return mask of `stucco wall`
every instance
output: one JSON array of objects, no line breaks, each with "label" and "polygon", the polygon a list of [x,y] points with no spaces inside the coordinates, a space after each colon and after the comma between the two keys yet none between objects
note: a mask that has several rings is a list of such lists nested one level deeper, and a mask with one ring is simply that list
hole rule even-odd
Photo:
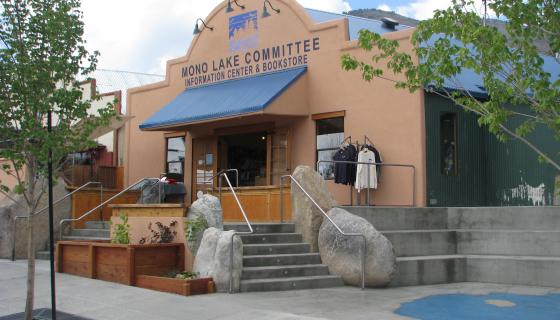
[{"label": "stucco wall", "polygon": [[[295,97],[282,97],[274,103],[285,100],[287,106],[293,106],[292,99],[309,109],[308,116],[296,118],[244,118],[242,122],[234,120],[229,122],[208,124],[206,130],[214,126],[231,126],[246,123],[273,121],[278,126],[289,126],[292,130],[292,169],[301,164],[315,166],[315,126],[311,114],[345,110],[345,135],[363,143],[364,135],[368,136],[381,152],[386,163],[412,164],[416,167],[415,189],[417,194],[416,205],[425,206],[425,162],[423,92],[412,94],[407,91],[395,89],[392,81],[379,80],[369,83],[362,80],[359,72],[344,72],[340,65],[340,56],[346,52],[368,60],[369,55],[358,49],[356,41],[348,41],[347,20],[343,19],[315,25],[303,8],[293,0],[279,0],[274,3],[282,12],[259,20],[259,48],[265,48],[306,39],[320,38],[320,50],[308,52],[308,72],[300,81],[305,81],[305,94],[296,91]],[[164,132],[143,132],[138,129],[140,124],[185,89],[185,82],[181,75],[181,69],[187,65],[213,61],[231,55],[228,45],[228,28],[229,16],[241,13],[225,14],[225,0],[205,20],[215,31],[204,29],[201,34],[195,37],[186,56],[168,62],[166,80],[160,83],[129,90],[128,94],[129,106],[126,114],[136,116],[127,125],[125,142],[128,148],[125,163],[127,184],[144,177],[157,176],[164,170],[165,153]],[[402,169],[385,169],[379,190],[373,194],[375,204],[412,204],[412,172]],[[392,32],[387,36],[400,41],[404,50],[412,50],[408,40],[413,30]],[[349,199],[348,187],[329,184],[339,203],[347,203]],[[191,134],[187,137],[186,172],[185,181],[190,181]],[[262,1],[247,0],[245,12],[262,9]],[[191,133],[195,136],[204,130],[200,128],[200,132],[191,128]],[[269,109],[277,108],[274,104]]]}]

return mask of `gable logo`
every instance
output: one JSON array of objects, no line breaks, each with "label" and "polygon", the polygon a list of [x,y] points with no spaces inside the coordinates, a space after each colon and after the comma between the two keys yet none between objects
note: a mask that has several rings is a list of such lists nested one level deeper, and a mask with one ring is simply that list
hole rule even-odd
[{"label": "gable logo", "polygon": [[230,52],[235,52],[258,48],[258,15],[256,10],[231,17],[229,19],[229,42]]}]

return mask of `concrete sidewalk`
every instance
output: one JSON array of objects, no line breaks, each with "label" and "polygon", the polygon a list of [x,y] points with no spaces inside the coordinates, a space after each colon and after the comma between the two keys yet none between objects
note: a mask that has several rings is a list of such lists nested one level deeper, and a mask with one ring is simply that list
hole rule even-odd
[{"label": "concrete sidewalk", "polygon": [[[495,292],[540,295],[551,293],[560,293],[560,289],[526,287],[476,283],[460,283],[441,285],[362,290],[351,287],[279,292],[231,294],[219,294],[185,297],[106,282],[61,274],[57,274],[57,304],[59,310],[92,319],[117,320],[212,319],[274,320],[281,319],[369,319],[410,319],[393,313],[403,303],[432,295],[456,293],[475,294],[484,294]],[[26,261],[15,262],[0,260],[0,316],[21,312],[24,308],[25,296]],[[36,308],[50,308],[48,261],[37,261]]]}]

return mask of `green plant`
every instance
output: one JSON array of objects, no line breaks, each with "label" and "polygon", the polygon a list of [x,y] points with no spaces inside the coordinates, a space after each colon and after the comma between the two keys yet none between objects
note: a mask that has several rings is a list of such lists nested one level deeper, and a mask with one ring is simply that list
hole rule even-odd
[{"label": "green plant", "polygon": [[[153,224],[150,222],[148,226],[149,231],[153,234],[150,240],[150,244],[167,243],[172,243],[177,233],[174,229],[178,222],[173,220],[168,227],[164,225],[159,221],[155,223],[155,224],[158,229],[157,231],[153,229]],[[138,242],[141,244],[146,244],[148,240],[145,236]]]},{"label": "green plant", "polygon": [[207,228],[208,228],[208,223],[206,219],[202,216],[198,216],[198,217],[191,219],[187,220],[185,224],[185,235],[188,242],[192,242],[197,240],[197,234],[201,231]]},{"label": "green plant", "polygon": [[111,243],[118,244],[129,244],[130,242],[129,233],[130,229],[130,225],[128,223],[128,215],[127,217],[124,213],[120,213],[119,217],[122,221],[122,224],[110,224],[113,228],[113,235],[111,241]]},{"label": "green plant", "polygon": [[199,274],[195,272],[185,271],[178,271],[174,270],[167,273],[164,276],[168,278],[173,278],[186,280],[195,279],[199,277]]}]

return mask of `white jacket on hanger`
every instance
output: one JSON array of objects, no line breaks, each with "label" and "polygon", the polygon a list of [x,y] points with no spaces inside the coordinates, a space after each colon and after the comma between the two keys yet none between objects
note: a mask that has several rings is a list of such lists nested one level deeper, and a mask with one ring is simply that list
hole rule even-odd
[{"label": "white jacket on hanger", "polygon": [[[369,188],[376,189],[377,187],[377,176],[376,165],[358,164],[357,167],[355,187],[358,191],[368,188],[368,165],[369,167]],[[358,155],[358,162],[363,163],[375,163],[375,153],[365,147]]]}]

